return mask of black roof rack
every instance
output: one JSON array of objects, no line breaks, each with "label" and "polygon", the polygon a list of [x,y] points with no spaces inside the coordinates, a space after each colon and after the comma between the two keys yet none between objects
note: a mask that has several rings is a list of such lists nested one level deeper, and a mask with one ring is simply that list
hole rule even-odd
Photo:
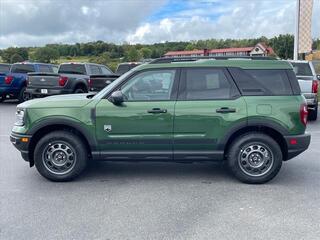
[{"label": "black roof rack", "polygon": [[202,59],[223,60],[236,59],[240,59],[259,60],[276,60],[278,59],[273,57],[257,56],[197,56],[193,57],[164,57],[155,59],[148,64],[159,64],[163,63],[180,62],[185,62],[196,61]]}]

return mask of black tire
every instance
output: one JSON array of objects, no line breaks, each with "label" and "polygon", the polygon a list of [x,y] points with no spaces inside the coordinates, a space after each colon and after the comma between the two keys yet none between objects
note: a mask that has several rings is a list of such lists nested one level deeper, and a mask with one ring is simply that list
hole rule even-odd
[{"label": "black tire", "polygon": [[308,115],[308,120],[312,121],[316,121],[317,120],[318,110],[318,105],[316,105],[315,108],[315,110],[309,110]]},{"label": "black tire", "polygon": [[256,132],[252,132],[243,135],[235,139],[232,143],[227,155],[227,160],[229,169],[237,179],[245,183],[254,184],[260,184],[265,183],[269,181],[275,177],[279,171],[281,167],[283,158],[282,156],[282,152],[279,145],[275,140],[268,136],[264,134]]},{"label": "black tire", "polygon": [[4,101],[5,97],[1,96],[0,97],[0,103]]},{"label": "black tire", "polygon": [[30,99],[29,95],[26,93],[26,87],[23,87],[20,91],[18,97],[18,101],[21,103]]},{"label": "black tire", "polygon": [[74,91],[74,93],[78,94],[83,93],[87,93],[88,92],[86,88],[81,86],[77,87],[76,87]]},{"label": "black tire", "polygon": [[35,165],[39,173],[44,177],[52,181],[69,181],[80,175],[85,168],[87,163],[88,153],[85,145],[79,136],[71,132],[67,131],[56,131],[48,134],[41,138],[37,144],[35,148],[34,155]]}]

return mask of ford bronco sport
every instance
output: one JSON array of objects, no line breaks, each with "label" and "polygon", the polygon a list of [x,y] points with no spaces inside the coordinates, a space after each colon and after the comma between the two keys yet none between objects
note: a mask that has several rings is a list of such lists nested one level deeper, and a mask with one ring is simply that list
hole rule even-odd
[{"label": "ford bronco sport", "polygon": [[307,107],[305,98],[301,94],[299,85],[291,65],[287,61],[246,59],[165,59],[156,60],[148,64],[141,65],[126,73],[95,95],[83,94],[56,96],[28,101],[17,106],[16,122],[12,130],[11,141],[21,152],[22,156],[31,166],[35,165],[42,176],[54,181],[65,181],[73,179],[81,173],[91,159],[118,161],[171,161],[178,162],[217,161],[226,162],[234,176],[241,181],[248,183],[264,183],[274,178],[281,168],[282,162],[291,159],[307,149],[310,142],[310,135],[305,132],[307,120]]}]

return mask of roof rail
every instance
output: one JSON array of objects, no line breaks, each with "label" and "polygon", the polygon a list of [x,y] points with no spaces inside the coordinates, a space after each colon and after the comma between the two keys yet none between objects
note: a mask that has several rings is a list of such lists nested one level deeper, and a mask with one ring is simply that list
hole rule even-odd
[{"label": "roof rail", "polygon": [[230,60],[234,59],[235,60],[239,59],[258,60],[276,60],[278,59],[273,57],[257,56],[238,56],[234,55],[236,56],[205,56],[185,57],[164,57],[155,59],[148,64],[152,64],[168,63],[177,62],[186,62],[195,61],[203,59],[214,60]]}]

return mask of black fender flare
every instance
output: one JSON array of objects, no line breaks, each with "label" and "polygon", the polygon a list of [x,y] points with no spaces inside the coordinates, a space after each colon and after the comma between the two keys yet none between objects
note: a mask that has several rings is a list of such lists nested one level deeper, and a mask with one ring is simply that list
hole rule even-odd
[{"label": "black fender flare", "polygon": [[28,135],[32,135],[36,134],[39,130],[49,126],[58,125],[74,128],[75,129],[83,135],[88,143],[92,151],[92,152],[97,150],[97,141],[95,137],[95,133],[93,136],[89,131],[89,130],[84,127],[82,122],[79,121],[75,119],[64,117],[53,116],[53,117],[48,118],[41,120],[32,127],[27,133]]},{"label": "black fender flare", "polygon": [[281,134],[283,136],[289,135],[289,131],[283,126],[279,123],[275,121],[270,119],[252,118],[253,119],[249,119],[243,120],[239,122],[232,126],[224,136],[218,143],[218,149],[220,150],[224,150],[230,138],[237,132],[242,129],[249,127],[261,128],[266,127],[272,129],[277,132]]}]

